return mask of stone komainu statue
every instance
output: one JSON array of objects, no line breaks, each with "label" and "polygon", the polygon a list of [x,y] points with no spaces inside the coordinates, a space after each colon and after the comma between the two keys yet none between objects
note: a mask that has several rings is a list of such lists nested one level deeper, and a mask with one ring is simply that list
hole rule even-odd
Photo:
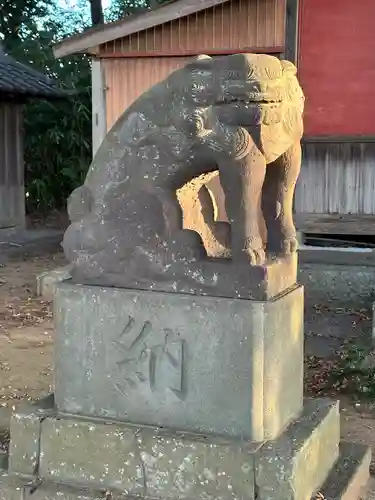
[{"label": "stone komainu statue", "polygon": [[[301,161],[300,141],[302,136],[304,97],[296,77],[296,69],[293,64],[267,55],[239,54],[214,59],[203,55],[146,92],[121,116],[105,138],[93,161],[84,184],[72,193],[68,203],[71,225],[66,232],[63,245],[67,257],[74,265],[73,275],[84,282],[196,292],[198,287],[215,287],[219,278],[206,255],[199,234],[182,229],[182,215],[175,191],[197,176],[218,170],[225,197],[226,210],[230,224],[216,223],[213,236],[227,240],[232,256],[227,266],[263,266],[270,254],[284,256],[296,252],[297,244],[292,215],[292,201]],[[267,229],[267,236],[261,233],[262,216]]]}]

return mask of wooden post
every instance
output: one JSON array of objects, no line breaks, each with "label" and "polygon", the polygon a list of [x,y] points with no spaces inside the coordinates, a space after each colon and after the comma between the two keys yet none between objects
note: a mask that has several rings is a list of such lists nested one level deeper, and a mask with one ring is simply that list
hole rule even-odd
[{"label": "wooden post", "polygon": [[92,147],[93,157],[94,157],[107,132],[106,113],[106,94],[105,79],[101,60],[93,58],[92,63],[91,76],[92,74]]},{"label": "wooden post", "polygon": [[284,58],[292,62],[297,66],[298,64],[298,39],[299,7],[299,0],[286,0],[285,35],[285,49]]},{"label": "wooden post", "polygon": [[24,178],[23,139],[23,105],[15,101],[9,102],[0,102],[0,228],[19,227],[25,227],[25,201]]}]

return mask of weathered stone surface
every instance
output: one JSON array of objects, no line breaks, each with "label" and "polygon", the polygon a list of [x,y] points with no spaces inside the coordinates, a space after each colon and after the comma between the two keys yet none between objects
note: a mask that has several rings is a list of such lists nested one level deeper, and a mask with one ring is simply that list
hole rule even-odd
[{"label": "weathered stone surface", "polygon": [[[60,484],[42,481],[28,481],[19,477],[10,475],[4,473],[0,475],[0,500],[108,500],[108,491],[104,490],[96,490],[84,488],[77,488],[67,485]],[[131,500],[130,498],[119,494],[112,494],[109,500]]]},{"label": "weathered stone surface", "polygon": [[0,477],[0,500],[56,500],[62,498],[69,500],[97,500],[101,499],[124,500],[134,498],[152,498],[156,500],[291,500],[321,499],[330,500],[357,500],[369,474],[370,452],[366,447],[344,443],[339,447],[339,422],[338,403],[325,400],[308,400],[301,415],[278,439],[265,443],[252,443],[237,439],[113,423],[98,419],[75,419],[47,416],[42,423],[40,476],[29,481],[3,473]]},{"label": "weathered stone surface", "polygon": [[254,500],[254,455],[261,445],[260,443],[248,443],[231,439],[163,430],[155,428],[120,425],[97,420],[77,420],[49,417],[42,424],[40,477],[48,481],[73,483],[122,492],[131,495],[138,495],[162,500],[169,499],[193,500],[197,499],[212,500]]},{"label": "weathered stone surface", "polygon": [[21,405],[13,414],[11,420],[10,432],[11,436],[9,460],[9,468],[10,472],[33,476],[38,472],[39,460],[40,442],[41,422],[46,415],[50,414],[54,406],[54,399],[52,395],[48,397],[40,400],[34,404]]},{"label": "weathered stone surface", "polygon": [[71,278],[71,264],[63,267],[58,268],[51,271],[47,271],[40,274],[36,277],[36,281],[37,295],[43,297],[52,301],[55,291],[56,284]]},{"label": "weathered stone surface", "polygon": [[[175,280],[155,281],[150,285],[141,275],[138,279],[134,278],[128,289],[149,290],[172,293],[188,294],[194,296],[204,295],[225,298],[230,297],[249,300],[265,301],[274,299],[288,289],[296,285],[297,271],[297,253],[281,258],[275,257],[269,258],[263,266],[250,266],[246,263],[240,263],[234,267],[231,260],[222,258],[207,260],[197,265],[193,263],[185,273],[197,281],[193,286],[189,280],[182,279],[179,283],[177,276]],[[116,273],[107,273],[98,277],[92,277],[88,280],[81,274],[73,269],[72,274],[72,281],[78,283],[89,283],[95,286],[123,287],[123,275]]]},{"label": "weathered stone surface", "polygon": [[130,497],[114,493],[107,490],[99,490],[83,488],[78,488],[67,485],[58,484],[50,482],[43,482],[30,496],[26,496],[21,500],[131,500],[135,500],[134,497]]},{"label": "weathered stone surface", "polygon": [[257,500],[306,500],[322,485],[338,456],[339,452],[340,430],[339,403],[327,400],[308,400],[305,404],[302,415],[276,440],[265,443],[256,456],[256,469],[255,480],[257,487]]},{"label": "weathered stone surface", "polygon": [[[21,500],[106,500],[108,497],[105,491],[100,491],[89,489],[80,489],[66,485],[57,484],[47,482],[46,484],[42,484],[30,495]],[[109,500],[120,500],[120,497],[113,497]]]},{"label": "weathered stone surface", "polygon": [[195,499],[214,500],[254,500],[254,454],[260,445],[226,441],[211,437],[173,434],[163,431],[152,429],[142,428],[138,434],[137,439],[144,470],[148,496],[152,498],[191,500]]},{"label": "weathered stone surface", "polygon": [[[365,494],[366,485],[369,479],[369,471],[371,459],[371,449],[363,445],[344,442],[340,442],[340,453],[339,458],[331,471],[324,485],[319,489],[320,497],[329,500],[351,500],[361,498],[368,499]],[[319,500],[319,494],[316,498]]]},{"label": "weathered stone surface", "polygon": [[[84,184],[72,193],[67,205],[72,223],[64,238],[64,251],[74,267],[72,275],[76,282],[133,288],[219,296],[238,296],[243,291],[256,291],[265,274],[271,280],[263,268],[274,265],[268,261],[269,255],[288,256],[296,252],[297,242],[292,213],[292,199],[301,164],[300,140],[303,133],[304,96],[296,77],[296,68],[292,63],[264,54],[238,54],[219,58],[203,56],[177,71],[143,95],[122,115],[104,140],[95,157]],[[182,215],[175,191],[199,175],[220,171],[220,180],[225,195],[226,211],[230,224],[212,225],[211,237],[230,249],[231,259],[224,265],[218,262],[209,262],[198,233],[182,230]],[[256,268],[253,273],[245,269],[251,266]],[[262,234],[265,226],[267,235]]]},{"label": "weathered stone surface", "polygon": [[81,421],[47,418],[42,422],[40,472],[41,477],[58,482],[70,482],[114,488],[132,494],[145,494],[143,471],[135,440],[135,429],[131,429],[114,424],[97,423],[88,421]]},{"label": "weathered stone surface", "polygon": [[0,500],[24,500],[26,499],[29,491],[34,489],[34,481],[29,481],[9,474],[0,470]]},{"label": "weathered stone surface", "polygon": [[275,438],[302,408],[303,386],[303,288],[297,287],[274,301],[264,302],[213,298],[76,285],[65,283],[58,285],[55,300],[56,350],[56,404],[60,412],[116,419],[134,423],[168,427],[180,430],[238,436],[257,441]]}]

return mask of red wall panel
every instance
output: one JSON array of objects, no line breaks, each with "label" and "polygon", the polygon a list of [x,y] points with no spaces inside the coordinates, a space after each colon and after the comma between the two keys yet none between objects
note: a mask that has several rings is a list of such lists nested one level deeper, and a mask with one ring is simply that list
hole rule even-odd
[{"label": "red wall panel", "polygon": [[342,135],[375,135],[375,0],[300,0],[299,67],[299,76],[306,95],[305,136]]}]

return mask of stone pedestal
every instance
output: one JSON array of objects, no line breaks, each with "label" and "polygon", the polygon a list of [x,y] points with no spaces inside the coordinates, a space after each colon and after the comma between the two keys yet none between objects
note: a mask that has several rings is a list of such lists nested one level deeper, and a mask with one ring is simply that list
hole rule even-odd
[{"label": "stone pedestal", "polygon": [[275,300],[264,302],[75,285],[64,283],[58,286],[55,303],[56,335],[56,375],[55,398],[58,410],[63,413],[115,419],[120,421],[167,427],[184,431],[213,433],[259,441],[275,438],[302,409],[303,387],[303,288],[296,286]]},{"label": "stone pedestal", "polygon": [[4,456],[0,478],[0,500],[112,499],[195,500],[308,500],[316,497],[337,500],[357,499],[368,477],[370,454],[366,447],[340,443],[340,420],[338,403],[327,400],[303,400],[303,288],[296,286],[267,302],[74,285],[68,281],[58,285],[55,301],[56,343],[56,395],[31,406],[19,409],[12,417],[9,460]]}]

